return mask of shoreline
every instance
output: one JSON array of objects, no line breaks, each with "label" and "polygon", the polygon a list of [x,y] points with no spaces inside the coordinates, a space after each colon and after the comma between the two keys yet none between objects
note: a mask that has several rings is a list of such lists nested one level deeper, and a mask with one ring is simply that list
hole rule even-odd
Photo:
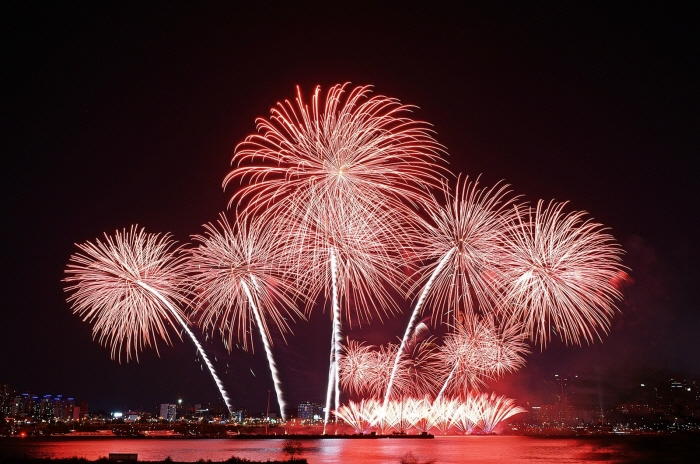
[{"label": "shoreline", "polygon": [[675,433],[599,434],[498,434],[437,435],[429,434],[422,435],[410,434],[383,435],[375,434],[262,434],[249,433],[233,434],[227,436],[185,435],[174,434],[149,436],[145,435],[73,435],[69,434],[61,435],[38,435],[22,437],[16,436],[0,436],[0,442],[32,442],[36,441],[111,440],[119,439],[126,440],[253,440],[365,440],[380,440],[384,439],[399,440],[403,439],[418,440],[441,438],[515,437],[522,437],[546,439],[578,439],[645,438],[668,437],[696,437],[700,440],[700,432],[677,432]]}]

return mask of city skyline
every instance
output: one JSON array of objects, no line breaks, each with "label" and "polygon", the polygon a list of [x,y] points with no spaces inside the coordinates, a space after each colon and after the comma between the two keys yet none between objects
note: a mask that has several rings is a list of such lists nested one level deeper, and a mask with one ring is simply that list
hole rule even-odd
[{"label": "city skyline", "polygon": [[[171,232],[182,242],[225,208],[231,193],[220,188],[236,143],[252,130],[255,116],[266,116],[271,103],[287,96],[297,83],[308,93],[315,84],[329,85],[337,80],[374,84],[377,91],[421,107],[416,114],[434,124],[437,140],[449,147],[451,167],[491,185],[502,178],[533,203],[537,198],[569,200],[572,208],[587,210],[594,219],[607,225],[626,251],[625,261],[634,281],[613,320],[612,334],[591,346],[567,348],[557,344],[528,356],[525,370],[494,384],[494,390],[512,397],[567,366],[602,385],[616,382],[608,377],[621,366],[626,380],[641,368],[697,371],[698,347],[692,340],[699,323],[691,284],[697,281],[696,205],[689,159],[699,146],[690,131],[697,90],[684,78],[689,59],[667,24],[678,17],[670,13],[652,24],[664,39],[654,39],[620,7],[604,11],[633,30],[630,37],[617,37],[612,19],[592,40],[568,45],[571,55],[546,48],[557,31],[571,41],[599,18],[583,15],[580,25],[567,10],[558,11],[560,21],[574,28],[563,33],[535,13],[533,19],[548,27],[537,33],[507,14],[494,35],[476,27],[471,33],[488,40],[485,49],[509,58],[509,65],[481,57],[459,40],[448,50],[466,61],[452,65],[438,54],[435,60],[454,74],[464,70],[464,81],[426,69],[429,59],[373,41],[372,45],[393,53],[391,62],[400,74],[345,50],[348,64],[329,58],[316,63],[306,58],[303,72],[292,65],[274,77],[258,78],[276,67],[268,63],[256,74],[236,79],[233,64],[220,76],[205,64],[232,51],[251,71],[258,63],[232,40],[214,47],[216,36],[200,24],[193,50],[177,39],[177,21],[184,21],[185,10],[155,32],[145,32],[143,19],[158,12],[144,11],[129,20],[146,38],[145,42],[128,33],[122,49],[113,49],[121,30],[106,18],[89,27],[80,21],[107,7],[94,7],[74,16],[81,24],[73,33],[62,30],[61,22],[35,10],[31,16],[48,26],[44,35],[26,36],[36,25],[15,32],[21,40],[14,49],[16,96],[8,101],[18,118],[5,126],[12,146],[4,229],[3,262],[14,271],[3,283],[7,297],[0,374],[10,384],[49,382],[42,390],[96,392],[105,384],[116,390],[93,402],[108,405],[116,393],[129,403],[141,395],[146,402],[167,388],[176,396],[198,396],[212,401],[217,395],[188,341],[161,348],[161,356],[144,352],[141,364],[116,364],[91,338],[90,330],[65,305],[60,280],[73,245],[137,223],[154,232]],[[288,345],[275,338],[276,355],[292,404],[304,398],[321,400],[327,348],[315,333],[329,333],[330,317],[317,310],[306,323],[294,323]],[[255,345],[255,355],[236,350],[230,357],[221,344],[206,342],[232,398],[263,404],[270,389],[262,345]],[[393,341],[403,329],[410,304],[405,303],[402,315],[351,333],[352,338],[377,343]],[[149,58],[159,46],[172,58],[185,51],[183,64],[160,55],[150,64]],[[274,50],[271,42],[246,42],[248,50]],[[517,50],[519,33],[531,39],[522,55]],[[639,57],[622,53],[638,41],[643,52]],[[83,36],[95,39],[94,49],[81,45]],[[417,21],[407,13],[398,19],[408,26]],[[433,51],[444,45],[438,38],[426,45]],[[654,9],[642,9],[642,18],[650,21]],[[461,37],[454,23],[447,37]],[[51,42],[48,34],[58,31],[65,35]],[[264,12],[252,11],[249,17],[263,20]],[[375,40],[386,36],[380,29],[372,29]],[[215,8],[202,17],[212,21]],[[517,79],[506,79],[514,69]]]},{"label": "city skyline", "polygon": [[[626,396],[611,404],[602,404],[581,394],[578,375],[554,375],[547,402],[533,402],[526,398],[515,416],[500,418],[494,424],[501,434],[537,434],[560,433],[595,434],[614,432],[624,434],[654,431],[665,433],[683,430],[697,430],[700,413],[700,392],[698,380],[671,378],[627,386]],[[68,433],[69,429],[90,434],[107,432],[97,432],[94,426],[108,426],[108,422],[119,424],[138,424],[148,430],[148,425],[209,424],[249,426],[303,426],[321,428],[324,420],[324,406],[319,403],[305,401],[289,409],[286,422],[273,412],[251,411],[244,407],[235,409],[232,417],[228,414],[226,405],[220,399],[217,404],[189,403],[180,399],[172,403],[162,403],[150,408],[124,408],[119,411],[89,411],[87,402],[56,395],[33,395],[19,392],[6,385],[0,385],[0,413],[5,419],[3,427],[32,434],[42,432],[37,427],[53,426],[58,433]],[[356,413],[369,405],[357,403],[351,408],[340,411],[345,427],[358,428],[363,434],[375,428],[364,420],[358,424]],[[455,423],[440,425],[432,418],[433,426],[439,434],[458,434],[469,432]],[[424,427],[414,420],[404,425],[410,429]],[[412,410],[416,407],[415,400],[410,400],[404,407]]]}]

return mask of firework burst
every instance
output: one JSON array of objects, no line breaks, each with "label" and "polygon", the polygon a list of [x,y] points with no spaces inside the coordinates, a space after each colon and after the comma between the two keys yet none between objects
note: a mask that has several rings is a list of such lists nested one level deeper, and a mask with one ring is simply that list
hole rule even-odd
[{"label": "firework burst", "polygon": [[178,307],[188,302],[184,288],[187,276],[185,256],[169,235],[149,234],[133,226],[129,231],[116,232],[112,237],[105,235],[105,241],[96,240],[77,245],[81,252],[72,255],[66,270],[67,291],[72,293],[67,299],[76,314],[81,315],[85,321],[94,322],[93,333],[100,343],[111,348],[111,356],[120,360],[123,349],[127,362],[134,355],[138,361],[138,352],[147,346],[153,346],[156,350],[158,337],[170,345],[169,327],[182,327],[190,337],[203,358],[227,406],[231,412],[230,400],[208,357],[192,331],[186,317]]},{"label": "firework burst", "polygon": [[291,239],[297,240],[309,300],[312,305],[321,289],[331,288],[333,326],[326,423],[330,412],[331,387],[335,389],[335,404],[339,406],[339,370],[337,365],[342,344],[341,306],[347,316],[356,312],[362,318],[394,308],[395,304],[385,290],[385,285],[394,285],[393,272],[379,272],[399,268],[392,252],[401,242],[402,235],[400,225],[410,212],[404,202],[417,202],[426,199],[426,188],[440,181],[442,169],[437,163],[443,149],[433,140],[427,124],[407,118],[410,107],[401,105],[397,100],[381,96],[369,96],[369,87],[358,87],[346,92],[347,85],[336,85],[330,89],[324,102],[318,87],[308,107],[298,90],[296,104],[287,101],[274,108],[270,120],[258,119],[258,134],[249,137],[237,147],[232,163],[237,167],[224,179],[224,186],[234,181],[249,182],[236,192],[231,202],[246,201],[248,210],[270,218],[287,217],[297,226],[288,229]]},{"label": "firework burst", "polygon": [[463,314],[470,318],[477,309],[483,312],[492,310],[500,299],[503,291],[505,274],[502,265],[505,252],[504,241],[509,225],[519,214],[505,185],[498,185],[490,189],[480,189],[477,182],[471,183],[467,177],[457,179],[457,190],[453,193],[443,183],[443,193],[447,202],[443,208],[436,199],[425,204],[431,220],[421,221],[425,234],[423,240],[425,244],[418,255],[422,261],[429,263],[420,274],[426,277],[417,282],[413,289],[423,288],[416,303],[397,355],[385,396],[385,403],[389,400],[399,362],[420,313],[426,305],[435,309],[431,313],[434,321],[443,319],[450,324]]},{"label": "firework burst", "polygon": [[315,89],[310,108],[303,100],[300,89],[297,89],[296,106],[288,100],[272,109],[270,121],[262,118],[257,119],[258,134],[252,135],[237,147],[232,164],[238,166],[224,179],[224,186],[235,180],[249,180],[248,184],[242,187],[232,198],[232,203],[247,197],[253,202],[252,209],[275,207],[277,199],[302,195],[305,204],[325,203],[323,209],[334,210],[342,203],[363,202],[368,205],[392,203],[403,208],[404,199],[422,201],[426,195],[424,188],[435,184],[442,176],[443,169],[437,164],[444,149],[433,139],[428,124],[408,118],[411,107],[400,104],[398,100],[382,96],[370,96],[370,87],[364,86],[353,88],[348,93],[346,84],[332,86],[323,103],[320,86]]},{"label": "firework burst", "polygon": [[485,383],[485,379],[495,379],[509,372],[513,372],[525,365],[524,357],[530,352],[520,325],[514,325],[499,327],[492,315],[482,318],[474,318],[464,319],[453,326],[453,330],[445,338],[444,343],[439,349],[444,365],[444,372],[449,372],[438,395],[439,399],[446,393],[452,392],[453,396],[463,395],[465,391],[477,390]]},{"label": "firework burst", "polygon": [[[150,345],[158,351],[157,342],[159,338],[170,344],[169,327],[178,327],[187,316],[177,306],[187,304],[186,292],[183,285],[186,281],[186,272],[182,250],[168,235],[150,234],[134,226],[128,231],[116,232],[114,236],[106,236],[104,241],[97,240],[77,245],[81,252],[72,255],[66,270],[67,291],[72,293],[67,299],[76,314],[82,316],[83,320],[94,323],[93,334],[103,346],[111,347],[111,358],[120,360],[124,351],[127,363],[133,356],[138,360],[138,352]],[[143,284],[148,284],[176,309],[174,313],[154,293],[144,288]]]},{"label": "firework burst", "polygon": [[[416,398],[435,397],[436,392],[440,389],[442,380],[445,376],[445,364],[434,338],[430,337],[427,339],[410,345],[399,367],[401,380],[395,384],[392,394],[392,398],[402,398],[411,397]],[[389,360],[387,372],[390,376],[396,356]]]},{"label": "firework burst", "polygon": [[341,387],[352,394],[365,395],[370,391],[374,389],[373,385],[375,382],[377,373],[376,358],[373,352],[373,347],[360,342],[348,339],[338,363],[339,367]]},{"label": "firework burst", "polygon": [[584,341],[591,343],[609,330],[611,318],[615,310],[615,303],[621,299],[621,294],[613,283],[621,271],[621,250],[619,246],[603,227],[586,218],[583,212],[564,213],[565,203],[550,203],[546,208],[541,200],[534,209],[530,209],[524,217],[516,221],[509,248],[508,259],[508,273],[509,289],[504,306],[508,309],[511,321],[521,322],[532,340],[544,347],[554,332],[566,343],[580,344]]},{"label": "firework burst", "polygon": [[[283,421],[286,416],[281,384],[271,348],[271,339],[267,321],[271,321],[283,333],[289,329],[286,316],[301,315],[296,309],[294,302],[297,295],[285,280],[284,271],[289,251],[280,237],[279,230],[243,216],[239,216],[232,227],[223,214],[217,225],[205,224],[205,235],[197,235],[192,238],[200,245],[191,250],[191,258],[189,262],[190,275],[194,286],[197,290],[195,300],[200,322],[206,330],[219,330],[225,343],[230,351],[235,340],[240,341],[246,350],[255,324],[258,328],[270,367]],[[282,313],[279,308],[285,308],[286,312]]]},{"label": "firework burst", "polygon": [[[425,233],[419,255],[420,260],[429,264],[421,270],[422,279],[415,284],[412,290],[423,289],[422,307],[431,307],[433,322],[442,321],[454,324],[460,313],[491,312],[499,301],[505,284],[506,274],[502,266],[506,250],[504,245],[510,224],[519,217],[519,207],[514,203],[515,198],[509,197],[508,185],[497,185],[491,188],[479,188],[478,181],[470,182],[467,177],[457,179],[457,184],[454,194],[443,184],[443,194],[446,199],[446,206],[440,206],[437,200],[426,204],[430,220],[421,222]],[[431,276],[434,280],[428,285]]]}]

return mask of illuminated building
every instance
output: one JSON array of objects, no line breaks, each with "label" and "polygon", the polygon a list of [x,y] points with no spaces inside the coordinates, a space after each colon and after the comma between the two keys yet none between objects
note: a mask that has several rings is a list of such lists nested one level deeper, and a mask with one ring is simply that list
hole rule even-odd
[{"label": "illuminated building", "polygon": [[177,408],[177,404],[160,404],[160,412],[159,416],[164,420],[169,421],[174,421],[176,418]]},{"label": "illuminated building", "polygon": [[298,405],[297,412],[297,417],[302,420],[320,420],[323,418],[324,410],[323,405],[316,403],[307,402],[302,403]]}]

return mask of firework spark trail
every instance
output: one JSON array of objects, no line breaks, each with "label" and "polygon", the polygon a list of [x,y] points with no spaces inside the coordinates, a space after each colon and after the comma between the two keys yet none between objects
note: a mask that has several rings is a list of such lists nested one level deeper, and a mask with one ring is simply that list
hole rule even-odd
[{"label": "firework spark trail", "polygon": [[[407,243],[399,226],[413,212],[407,203],[418,204],[426,198],[428,186],[439,184],[444,169],[438,162],[444,149],[433,139],[428,125],[405,116],[411,109],[390,98],[370,95],[370,87],[358,87],[348,90],[348,84],[330,87],[324,102],[319,86],[315,90],[310,105],[305,103],[298,88],[295,103],[285,101],[272,110],[271,119],[257,119],[258,132],[237,146],[232,162],[235,167],[224,180],[224,186],[236,181],[247,182],[232,197],[231,204],[245,204],[247,210],[271,219],[285,216],[298,225],[288,229],[290,240],[297,243],[305,274],[303,278],[309,305],[313,305],[319,292],[328,286],[329,253],[331,248],[335,251],[337,264],[335,294],[338,301],[333,310],[333,346],[340,346],[342,321],[336,316],[338,307],[347,316],[359,314],[359,320],[368,319],[372,313],[391,312],[397,307],[385,285],[396,286],[399,280],[395,256],[388,248],[399,248]],[[328,372],[335,376],[336,402],[340,400],[338,385],[339,372],[337,368]],[[332,363],[337,363],[340,354],[335,348]]]},{"label": "firework spark trail", "polygon": [[[263,343],[272,377],[277,399],[281,414],[282,420],[286,422],[286,404],[283,398],[282,386],[272,352],[269,340],[265,332],[263,322],[259,311],[256,305],[253,297],[245,281],[241,279],[241,285],[247,296],[253,312]],[[251,275],[251,278],[254,282],[254,276]]]},{"label": "firework spark trail", "polygon": [[338,361],[342,347],[342,337],[340,315],[340,307],[338,302],[337,283],[337,264],[334,246],[329,249],[332,279],[332,283],[333,329],[334,333],[332,342],[334,347],[334,357],[333,362],[334,366],[335,398],[335,404],[336,410],[340,405],[339,370]]},{"label": "firework spark trail", "polygon": [[457,371],[458,365],[459,364],[455,364],[446,380],[445,381],[443,385],[436,398],[437,400],[441,400],[456,371]]},{"label": "firework spark trail", "polygon": [[202,327],[219,330],[226,345],[231,350],[235,335],[247,350],[253,324],[257,325],[264,347],[282,419],[287,418],[283,396],[282,385],[271,348],[271,338],[265,315],[269,318],[282,333],[289,328],[280,307],[285,308],[289,315],[300,315],[293,304],[297,294],[286,282],[285,270],[290,250],[280,238],[280,233],[275,224],[265,224],[246,215],[238,215],[232,226],[223,214],[217,224],[205,224],[205,236],[193,236],[199,245],[190,251],[189,270],[194,287],[198,290],[195,297],[196,308]]},{"label": "firework spark trail", "polygon": [[111,345],[111,356],[121,358],[121,349],[125,348],[127,363],[133,350],[138,362],[138,351],[151,344],[158,352],[156,335],[160,336],[166,343],[170,344],[167,323],[175,327],[179,324],[188,334],[201,354],[227,406],[231,412],[230,400],[208,357],[192,331],[184,315],[173,302],[188,303],[184,293],[186,274],[185,262],[180,248],[175,246],[169,235],[149,234],[133,225],[129,231],[118,232],[112,237],[105,234],[105,242],[98,240],[77,245],[81,252],[71,256],[64,281],[71,284],[65,290],[75,292],[68,297],[74,312],[84,316],[84,320],[95,321],[92,334],[99,335],[100,344]]},{"label": "firework spark trail", "polygon": [[390,376],[385,395],[383,405],[386,406],[389,400],[394,381],[399,365],[401,357],[410,336],[413,332],[415,325],[423,303],[427,294],[430,290],[432,284],[437,276],[446,264],[455,250],[455,248],[451,248],[445,255],[433,272],[417,302],[411,317],[395,359]]},{"label": "firework spark trail", "polygon": [[324,419],[324,434],[325,432],[325,427],[330,417],[331,405],[331,392],[334,385],[335,392],[335,406],[337,410],[340,406],[340,401],[339,397],[340,393],[339,387],[340,381],[338,360],[340,355],[342,335],[340,321],[340,308],[338,303],[337,284],[337,263],[335,249],[329,246],[330,265],[332,280],[332,294],[333,328],[331,342],[331,352],[330,359],[331,367],[329,371],[329,387],[326,402],[326,411]]},{"label": "firework spark trail", "polygon": [[330,407],[332,403],[333,393],[333,388],[335,377],[335,373],[336,365],[333,358],[334,350],[334,343],[332,342],[330,359],[329,366],[329,372],[327,389],[326,398],[326,407],[324,417],[324,425],[323,434],[325,434],[326,429],[330,416],[331,411]]},{"label": "firework spark trail", "polygon": [[229,396],[225,390],[222,382],[216,373],[214,367],[209,358],[193,333],[189,328],[187,324],[179,315],[173,307],[158,291],[141,281],[137,281],[136,284],[154,294],[172,313],[190,337],[193,342],[202,356],[220,392],[230,414],[233,415],[233,408]]},{"label": "firework spark trail", "polygon": [[565,203],[551,202],[546,208],[541,200],[536,208],[515,222],[509,250],[508,276],[511,283],[506,299],[511,321],[521,322],[530,338],[543,348],[551,337],[551,331],[556,331],[564,342],[579,344],[583,341],[591,343],[609,330],[611,318],[615,310],[615,302],[621,300],[621,295],[613,282],[621,271],[620,256],[622,251],[611,235],[607,234],[602,226],[586,219],[584,212],[564,213]]}]

